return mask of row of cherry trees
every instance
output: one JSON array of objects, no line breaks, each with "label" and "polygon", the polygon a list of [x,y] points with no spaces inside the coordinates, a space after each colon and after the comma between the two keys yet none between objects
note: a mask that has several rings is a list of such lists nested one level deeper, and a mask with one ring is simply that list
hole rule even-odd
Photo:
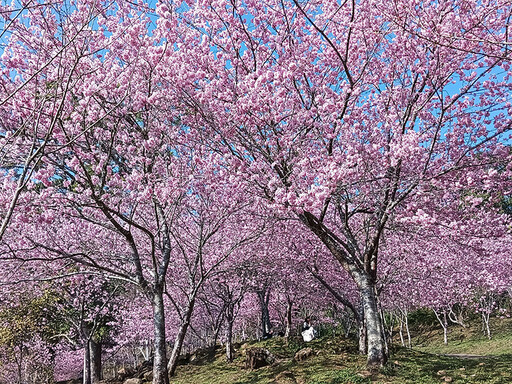
[{"label": "row of cherry trees", "polygon": [[[506,204],[510,191],[510,135],[511,129],[509,28],[511,9],[509,1],[496,0],[479,3],[463,0],[423,2],[338,1],[190,1],[185,4],[82,0],[50,3],[24,2],[2,5],[2,39],[0,103],[0,168],[3,176],[0,197],[2,282],[7,298],[12,290],[49,292],[68,315],[65,328],[40,343],[64,342],[84,348],[84,383],[97,382],[102,339],[118,324],[133,324],[117,331],[126,341],[151,340],[154,357],[153,384],[164,384],[174,372],[183,345],[195,339],[215,343],[225,329],[228,361],[232,359],[232,338],[254,328],[250,323],[257,312],[262,334],[271,332],[271,319],[281,316],[286,333],[293,328],[294,309],[345,307],[358,328],[361,352],[367,353],[369,366],[382,366],[387,360],[385,309],[403,312],[423,305],[435,309],[445,330],[454,306],[468,301],[476,292],[499,293],[510,287],[508,245],[510,225]],[[170,333],[174,336],[170,356],[166,348]]]},{"label": "row of cherry trees", "polygon": [[[271,328],[275,335],[296,335],[304,317],[312,314],[316,324],[331,323],[342,327],[346,336],[358,335],[362,354],[366,352],[365,330],[360,298],[349,277],[314,238],[307,239],[307,231],[297,231],[296,225],[273,225],[273,237],[268,232],[251,246],[249,253],[239,252],[217,268],[198,290],[195,305],[189,313],[190,297],[187,292],[190,287],[187,274],[179,270],[167,274],[173,283],[168,285],[164,297],[167,343],[177,354],[215,346],[219,341],[224,344],[228,362],[234,358],[233,342],[261,337]],[[78,268],[75,262],[68,267],[70,276],[56,280],[32,282],[37,271],[33,268],[21,274],[24,268],[18,268],[18,279],[3,292],[0,317],[3,325],[1,336],[4,365],[4,380],[8,382],[19,377],[19,382],[40,382],[77,377],[84,374],[84,382],[97,383],[105,369],[104,364],[123,364],[151,359],[155,352],[153,311],[144,294],[132,284]],[[384,328],[389,342],[399,334],[403,345],[410,345],[408,313],[420,308],[431,308],[437,313],[446,332],[450,322],[464,326],[472,312],[481,311],[482,315],[505,315],[495,310],[510,310],[508,305],[498,308],[500,296],[510,288],[510,256],[502,249],[479,249],[482,254],[469,258],[466,249],[455,243],[450,251],[452,260],[445,253],[445,247],[439,247],[435,257],[422,264],[421,259],[432,251],[419,239],[416,250],[411,240],[408,247],[420,259],[415,265],[403,265],[406,254],[398,260],[383,254],[383,270],[379,284],[380,309],[385,317]],[[262,308],[261,291],[266,299],[266,308]],[[496,257],[504,268],[496,269]],[[40,264],[32,258],[27,264]],[[266,313],[270,324],[264,323]],[[286,241],[278,242],[277,235]],[[280,250],[269,248],[270,243]],[[301,243],[301,251],[295,247]],[[21,276],[27,281],[19,282]]]}]

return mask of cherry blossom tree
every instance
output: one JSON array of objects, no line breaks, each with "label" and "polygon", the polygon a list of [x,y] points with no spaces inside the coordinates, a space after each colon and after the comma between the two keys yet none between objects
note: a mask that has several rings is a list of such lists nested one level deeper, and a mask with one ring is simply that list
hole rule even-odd
[{"label": "cherry blossom tree", "polygon": [[[509,218],[502,214],[492,206],[486,206],[480,198],[475,205],[473,196],[462,196],[463,201],[471,200],[471,204],[461,204],[451,217],[446,215],[444,224],[440,226],[434,223],[419,223],[414,227],[402,224],[416,219],[402,217],[401,230],[397,230],[392,236],[388,236],[382,248],[383,269],[380,287],[383,306],[389,311],[396,311],[399,315],[400,326],[404,326],[407,332],[407,312],[419,308],[429,308],[433,310],[443,330],[444,342],[448,344],[448,329],[450,323],[466,326],[463,315],[465,311],[472,309],[474,297],[505,291],[510,284],[509,266],[511,262],[510,257],[503,247],[510,242],[509,225]],[[433,205],[430,210],[432,216],[437,217],[437,209]],[[396,252],[397,244],[401,244],[401,252]]]},{"label": "cherry blossom tree", "polygon": [[[511,181],[510,24],[511,5],[509,0],[493,0],[483,3],[466,0],[423,2],[397,0],[391,4],[382,1],[200,0],[179,4],[163,0],[153,10],[145,2],[80,0],[47,4],[31,2],[2,6],[4,44],[0,61],[0,172],[4,177],[0,189],[0,251],[4,282],[50,281],[87,274],[134,285],[151,311],[154,349],[153,384],[168,384],[193,316],[196,302],[215,273],[223,277],[213,289],[224,304],[228,342],[237,331],[236,308],[240,306],[246,326],[258,315],[262,335],[269,333],[285,302],[287,328],[291,328],[293,310],[303,293],[330,292],[329,299],[317,301],[323,305],[334,298],[351,310],[360,329],[369,367],[381,367],[387,360],[383,308],[431,307],[438,312],[445,331],[451,308],[467,301],[475,289],[498,292],[509,287],[509,277],[494,270],[511,265],[498,244],[510,236],[510,219],[497,206],[510,199]],[[252,265],[238,286],[226,278],[231,256],[239,253]],[[166,358],[168,333],[177,335],[170,361]],[[82,343],[88,344],[95,333],[82,328]],[[258,242],[250,242],[272,227]]]},{"label": "cherry blossom tree", "polygon": [[213,277],[223,269],[223,264],[230,262],[229,258],[247,250],[247,245],[259,237],[265,228],[265,221],[260,225],[256,224],[248,211],[248,202],[240,195],[236,195],[229,185],[222,184],[222,180],[215,180],[215,173],[207,174],[208,182],[202,179],[194,182],[183,201],[180,208],[181,212],[171,229],[173,247],[176,253],[171,271],[173,284],[174,294],[168,294],[169,300],[173,305],[180,319],[180,323],[176,336],[168,365],[170,376],[174,375],[185,337],[190,324],[198,294],[207,280]]},{"label": "cherry blossom tree", "polygon": [[[181,87],[181,96],[187,112],[182,121],[202,140],[222,154],[225,165],[254,195],[266,200],[275,211],[298,217],[307,228],[319,238],[353,279],[361,297],[367,331],[369,366],[380,366],[386,362],[385,342],[376,289],[380,245],[392,220],[411,213],[424,222],[433,219],[422,207],[425,195],[443,197],[442,191],[461,192],[477,180],[489,180],[502,177],[484,165],[495,163],[509,154],[502,142],[511,129],[509,94],[510,68],[508,30],[509,2],[496,0],[484,5],[465,0],[422,4],[406,1],[390,4],[379,1],[359,2],[294,1],[222,2],[204,1],[191,4],[180,16],[195,29],[184,36],[163,76]],[[162,20],[173,10],[171,5],[160,8]],[[165,27],[159,31],[165,37]]]},{"label": "cherry blossom tree", "polygon": [[228,362],[232,362],[234,358],[233,337],[233,330],[235,322],[240,314],[241,308],[241,304],[249,288],[245,281],[246,271],[243,265],[239,265],[235,264],[234,266],[217,275],[209,284],[208,289],[211,292],[207,295],[210,300],[212,299],[218,302],[217,307],[217,312],[215,332],[215,342],[222,325],[225,323],[225,338],[226,358]]}]

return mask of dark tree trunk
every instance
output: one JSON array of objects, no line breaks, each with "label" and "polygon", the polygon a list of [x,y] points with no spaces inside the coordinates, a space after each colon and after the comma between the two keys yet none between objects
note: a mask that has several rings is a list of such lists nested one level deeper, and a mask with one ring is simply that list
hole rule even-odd
[{"label": "dark tree trunk", "polygon": [[272,326],[271,325],[268,306],[270,297],[270,290],[267,288],[263,288],[263,289],[256,291],[259,300],[261,312],[261,322],[262,332],[263,336],[270,334]]},{"label": "dark tree trunk", "polygon": [[233,333],[232,333],[234,321],[234,309],[233,304],[229,303],[226,312],[226,327],[227,325],[226,332],[226,358],[228,362],[232,362],[234,358],[234,352],[232,343]]},{"label": "dark tree trunk", "polygon": [[228,362],[232,362],[234,358],[234,351],[233,347],[232,338],[233,332],[232,334],[233,325],[233,321],[228,321],[227,325],[226,350],[226,357]]},{"label": "dark tree trunk", "polygon": [[220,315],[216,320],[216,321],[213,327],[212,326],[213,335],[210,347],[213,349],[217,348],[216,347],[220,331],[222,327],[223,323],[223,315]]},{"label": "dark tree trunk", "polygon": [[178,359],[182,349],[184,340],[188,329],[188,323],[182,323],[179,328],[178,332],[176,336],[168,366],[169,375],[172,376],[174,375],[177,367]]},{"label": "dark tree trunk", "polygon": [[154,332],[154,353],[153,376],[153,384],[169,384],[169,378],[167,368],[166,346],[165,325],[165,318],[163,296],[163,292],[162,287],[156,287],[153,293],[153,310]]},{"label": "dark tree trunk", "polygon": [[91,384],[98,384],[101,379],[102,381],[102,345],[101,341],[96,341],[92,338],[89,343],[91,368],[90,366],[91,380]]},{"label": "dark tree trunk", "polygon": [[168,371],[170,376],[174,375],[176,370],[179,356],[181,352],[184,340],[189,326],[195,303],[195,298],[196,297],[192,298],[187,307],[185,315],[177,333],[171,355],[168,365]]},{"label": "dark tree trunk", "polygon": [[217,344],[220,328],[216,328],[214,331],[214,333],[210,347],[213,349],[215,349]]}]

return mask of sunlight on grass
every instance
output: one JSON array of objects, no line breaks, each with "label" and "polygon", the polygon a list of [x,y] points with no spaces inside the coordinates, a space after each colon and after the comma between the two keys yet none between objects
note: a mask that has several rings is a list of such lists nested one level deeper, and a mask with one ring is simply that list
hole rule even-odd
[{"label": "sunlight on grass", "polygon": [[[245,369],[245,360],[239,348],[235,362],[227,364],[222,349],[217,351],[212,361],[199,361],[194,364],[180,366],[176,376],[170,383],[177,384],[349,384],[364,384],[368,383],[387,384],[437,384],[444,383],[467,384],[512,384],[512,321],[496,323],[494,339],[489,340],[481,335],[476,327],[464,329],[454,328],[450,334],[452,340],[447,347],[442,342],[442,336],[435,331],[422,346],[411,350],[395,346],[389,363],[377,373],[367,371],[365,365],[365,356],[357,355],[356,342],[338,337],[323,337],[306,344],[299,339],[292,339],[287,344],[284,338],[276,338],[264,341],[248,343],[245,347],[265,347],[278,358],[276,364],[251,371]],[[293,359],[295,352],[306,346],[313,348],[313,356],[299,363]],[[484,355],[484,358],[467,358],[445,355],[448,354]]]}]

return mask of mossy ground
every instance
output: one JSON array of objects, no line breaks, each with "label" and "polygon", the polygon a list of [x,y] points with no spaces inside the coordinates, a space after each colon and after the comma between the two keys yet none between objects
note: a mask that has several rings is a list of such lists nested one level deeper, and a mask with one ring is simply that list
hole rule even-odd
[{"label": "mossy ground", "polygon": [[[512,383],[512,321],[504,321],[499,323],[492,341],[481,335],[476,327],[465,329],[453,329],[450,335],[453,341],[447,346],[442,345],[442,337],[438,331],[431,332],[428,340],[416,339],[420,346],[411,350],[394,346],[390,362],[378,373],[370,373],[365,366],[365,357],[358,355],[355,342],[338,336],[325,336],[306,344],[313,349],[313,356],[301,362],[293,361],[294,352],[307,345],[297,340],[287,343],[282,337],[260,342],[250,343],[250,347],[264,347],[270,350],[278,359],[274,365],[253,370],[246,370],[243,356],[238,350],[237,357],[233,363],[227,363],[220,349],[206,357],[199,359],[195,363],[179,366],[176,376],[170,382],[174,384],[340,384],[361,384],[370,383],[393,384],[430,384],[438,383],[507,384]],[[486,357],[453,357],[446,354],[484,355]]]}]

